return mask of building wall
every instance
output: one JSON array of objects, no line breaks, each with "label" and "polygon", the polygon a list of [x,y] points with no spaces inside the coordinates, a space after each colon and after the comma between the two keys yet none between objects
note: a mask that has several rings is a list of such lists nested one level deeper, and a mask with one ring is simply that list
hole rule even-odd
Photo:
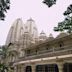
[{"label": "building wall", "polygon": [[[69,35],[61,38],[57,38],[51,41],[46,41],[42,43],[37,44],[39,45],[32,46],[28,48],[25,49],[25,54],[24,58],[20,58],[19,61],[14,63],[14,66],[18,68],[14,69],[18,71],[15,72],[19,71],[20,72],[27,72],[25,71],[27,66],[31,66],[32,70],[32,72],[36,72],[36,66],[38,65],[42,65],[49,64],[47,65],[56,64],[58,67],[59,72],[64,72],[64,64],[68,63],[72,64],[72,37],[71,39],[72,35]],[[53,49],[50,51],[48,51],[44,49],[48,47],[49,49]],[[31,51],[32,52],[27,52],[27,51]],[[36,50],[38,50],[37,52],[36,54]],[[64,45],[59,45],[62,44]]]},{"label": "building wall", "polygon": [[[37,28],[35,24],[35,21],[31,19],[27,20],[26,24],[24,26],[23,24],[21,20],[22,19],[17,19],[14,23],[10,29],[6,43],[7,45],[8,43],[8,54],[7,63],[12,64],[10,65],[14,67],[14,72],[25,72],[27,66],[31,66],[32,68],[32,72],[35,72],[36,68],[37,65],[52,64],[57,64],[58,68],[59,68],[59,72],[63,72],[63,68],[65,63],[72,63],[72,34],[68,35],[66,33],[62,33],[57,36],[56,38],[50,37],[45,36],[45,34],[43,34],[46,38],[46,40],[42,40],[42,42],[41,42],[38,40],[37,40],[38,38],[38,33]],[[35,42],[35,38],[37,41],[38,42]]]}]

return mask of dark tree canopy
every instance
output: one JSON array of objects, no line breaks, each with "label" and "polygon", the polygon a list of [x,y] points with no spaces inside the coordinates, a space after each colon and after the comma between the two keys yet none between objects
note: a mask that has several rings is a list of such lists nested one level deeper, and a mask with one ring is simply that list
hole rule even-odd
[{"label": "dark tree canopy", "polygon": [[10,0],[0,0],[0,20],[4,20],[5,16],[5,12],[6,13],[8,12],[6,11],[10,9]]},{"label": "dark tree canopy", "polygon": [[49,7],[50,7],[54,4],[56,4],[56,0],[44,0],[43,3],[44,3]]},{"label": "dark tree canopy", "polygon": [[8,46],[4,45],[5,46],[0,46],[0,58],[1,56],[0,61],[0,72],[13,72],[13,68],[14,69],[11,65],[6,63],[5,60],[7,57],[8,59]]},{"label": "dark tree canopy", "polygon": [[0,72],[8,72],[8,68],[7,65],[6,65],[2,63],[0,63]]},{"label": "dark tree canopy", "polygon": [[72,13],[72,4],[70,4],[67,8],[67,10],[62,14],[67,15],[68,15]]},{"label": "dark tree canopy", "polygon": [[[69,15],[72,14],[72,4],[70,4],[67,8],[67,9],[63,14],[64,16],[68,16],[63,20],[65,21],[59,22],[57,27],[54,27],[54,31],[67,31],[68,33],[72,33],[72,16]],[[53,6],[55,3],[56,5],[56,1],[58,0],[44,0],[43,3],[45,3],[49,8]]]},{"label": "dark tree canopy", "polygon": [[72,14],[72,4],[68,6],[66,11],[62,14],[64,14],[64,16],[68,16],[63,20],[65,21],[59,22],[57,27],[54,27],[54,31],[65,31],[69,33],[72,33],[72,16],[69,15]]},{"label": "dark tree canopy", "polygon": [[[68,33],[72,33],[72,16],[69,15],[72,14],[72,4],[70,4],[67,8],[67,10],[62,14],[65,16],[67,16],[64,21],[60,22],[59,22],[57,27],[54,27],[54,31],[67,31]],[[56,1],[58,0],[44,0],[43,3],[45,3],[49,8],[52,7],[55,3],[56,5]]]},{"label": "dark tree canopy", "polygon": [[69,33],[72,33],[72,17],[69,17],[65,18],[65,20],[61,22],[59,22],[57,27],[54,27],[54,31],[65,31]]},{"label": "dark tree canopy", "polygon": [[0,47],[0,51],[1,59],[3,59],[4,60],[7,56],[7,48],[8,50],[7,46],[2,46]]}]

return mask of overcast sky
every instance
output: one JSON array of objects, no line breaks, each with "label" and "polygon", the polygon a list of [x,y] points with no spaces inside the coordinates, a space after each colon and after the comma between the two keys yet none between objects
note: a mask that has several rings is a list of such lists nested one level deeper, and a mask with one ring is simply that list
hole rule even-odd
[{"label": "overcast sky", "polygon": [[58,33],[53,31],[53,27],[57,26],[58,22],[62,22],[60,21],[64,20],[63,12],[65,11],[68,5],[72,3],[72,0],[57,0],[57,1],[56,5],[54,5],[50,8],[49,8],[44,4],[41,2],[44,0],[10,0],[11,2],[11,4],[10,9],[6,15],[5,21],[0,21],[0,45],[1,45],[5,44],[6,38],[11,25],[12,25],[13,22],[18,18],[22,18],[23,22],[25,23],[27,19],[29,19],[31,16],[33,20],[34,19],[38,28],[39,34],[43,29],[44,31],[48,37],[51,32],[55,38]]}]

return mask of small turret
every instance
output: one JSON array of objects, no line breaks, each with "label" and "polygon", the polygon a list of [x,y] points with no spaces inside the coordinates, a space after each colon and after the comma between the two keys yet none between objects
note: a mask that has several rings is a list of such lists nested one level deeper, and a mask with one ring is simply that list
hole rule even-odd
[{"label": "small turret", "polygon": [[39,41],[44,41],[48,38],[47,37],[43,30],[42,29],[42,33],[41,31],[39,38]]},{"label": "small turret", "polygon": [[26,21],[35,21],[31,18]]},{"label": "small turret", "polygon": [[46,39],[49,41],[54,39],[53,35],[50,33],[48,38]]}]

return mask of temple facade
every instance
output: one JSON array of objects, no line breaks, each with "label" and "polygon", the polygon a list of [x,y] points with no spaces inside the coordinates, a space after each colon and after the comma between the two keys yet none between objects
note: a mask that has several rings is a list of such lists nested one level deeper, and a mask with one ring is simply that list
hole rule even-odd
[{"label": "temple facade", "polygon": [[31,17],[30,20],[29,18],[25,24],[23,24],[23,22],[21,19],[17,19],[13,24],[11,27],[7,37],[6,44],[7,46],[8,44],[8,55],[7,60],[6,58],[8,64],[13,67],[13,72],[72,72],[72,34],[62,33],[60,33],[55,39],[52,35],[51,33],[48,38],[45,33],[42,31],[39,35],[38,32],[35,22]]}]

